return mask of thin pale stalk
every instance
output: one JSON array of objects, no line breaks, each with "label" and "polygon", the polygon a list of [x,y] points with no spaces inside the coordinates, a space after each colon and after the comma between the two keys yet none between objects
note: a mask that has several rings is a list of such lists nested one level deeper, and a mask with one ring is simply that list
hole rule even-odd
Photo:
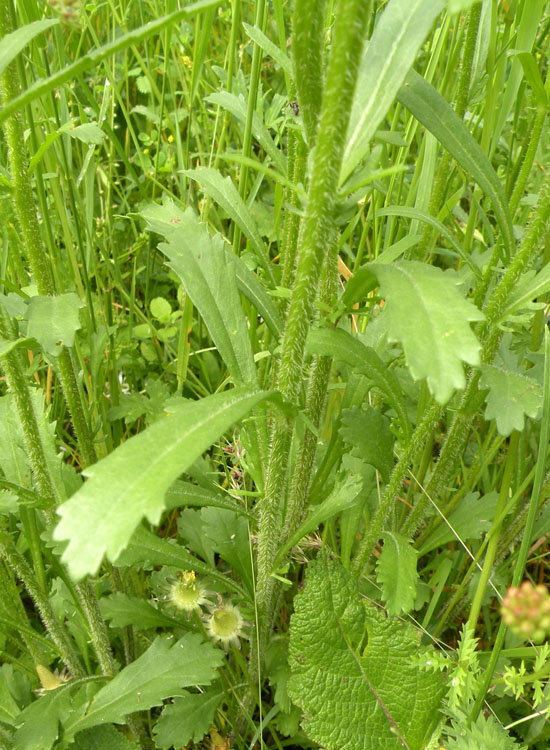
[{"label": "thin pale stalk", "polygon": [[500,542],[500,531],[502,524],[502,513],[509,499],[509,491],[516,464],[520,432],[514,431],[510,440],[495,516],[495,519],[499,519],[494,525],[491,531],[492,535],[483,562],[482,570],[478,581],[467,624],[474,634],[485,593]]}]

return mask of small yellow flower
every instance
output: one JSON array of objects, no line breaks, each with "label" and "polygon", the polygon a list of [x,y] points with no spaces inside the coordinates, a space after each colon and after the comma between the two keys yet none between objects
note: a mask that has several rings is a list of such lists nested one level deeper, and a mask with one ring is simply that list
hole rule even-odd
[{"label": "small yellow flower", "polygon": [[215,642],[220,641],[223,647],[227,648],[230,643],[240,649],[239,637],[246,637],[242,629],[245,623],[238,608],[230,603],[220,605],[213,610],[206,623],[207,631],[209,635]]},{"label": "small yellow flower", "polygon": [[177,580],[171,579],[166,600],[172,604],[179,611],[184,611],[188,618],[195,611],[200,611],[201,606],[208,602],[207,596],[208,594],[207,590],[195,580],[195,575],[194,571],[185,571],[177,575]]}]

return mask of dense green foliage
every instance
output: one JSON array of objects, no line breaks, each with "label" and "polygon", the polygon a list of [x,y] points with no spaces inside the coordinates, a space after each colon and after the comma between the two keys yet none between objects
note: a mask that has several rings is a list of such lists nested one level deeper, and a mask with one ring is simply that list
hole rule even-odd
[{"label": "dense green foliage", "polygon": [[544,0],[216,0],[182,1],[0,0],[0,369],[0,750],[239,748],[325,748],[329,750],[547,748],[549,739],[550,604],[544,584],[550,490],[550,342],[546,311],[550,293],[550,169],[548,136],[550,4]]}]

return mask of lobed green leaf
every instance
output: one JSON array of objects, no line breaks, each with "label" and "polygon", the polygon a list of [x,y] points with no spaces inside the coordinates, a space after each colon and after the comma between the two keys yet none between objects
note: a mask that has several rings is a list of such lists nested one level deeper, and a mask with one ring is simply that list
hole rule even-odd
[{"label": "lobed green leaf", "polygon": [[161,705],[164,699],[180,694],[181,689],[189,686],[210,684],[216,677],[217,671],[224,659],[222,651],[203,641],[200,635],[188,633],[177,641],[168,637],[157,637],[147,651],[120,672],[104,687],[95,696],[85,714],[66,726],[66,731],[72,733],[107,722],[116,723],[124,723],[127,715],[137,711],[144,711],[155,706]]},{"label": "lobed green leaf", "polygon": [[508,436],[515,430],[521,431],[524,427],[525,416],[535,419],[542,409],[542,390],[539,383],[525,375],[505,370],[497,366],[481,364],[481,373],[480,387],[489,389],[486,399],[487,404],[485,414],[486,420],[495,419],[499,435]]},{"label": "lobed green leaf", "polygon": [[481,345],[470,328],[469,321],[481,320],[485,317],[475,306],[461,295],[457,288],[461,283],[453,271],[444,272],[436,267],[414,261],[402,262],[394,264],[372,264],[368,266],[380,283],[380,294],[386,301],[383,314],[388,316],[388,327],[390,339],[402,342],[408,368],[414,379],[426,378],[429,388],[438,403],[443,404],[447,402],[455,389],[462,389],[465,384],[463,362],[473,365],[479,364]]},{"label": "lobed green leaf", "polygon": [[408,612],[413,608],[415,601],[418,577],[417,566],[418,552],[412,548],[409,540],[395,532],[383,532],[384,543],[381,554],[377,562],[376,568],[377,580],[382,585],[382,597],[386,603],[386,607],[389,615],[397,615]]}]

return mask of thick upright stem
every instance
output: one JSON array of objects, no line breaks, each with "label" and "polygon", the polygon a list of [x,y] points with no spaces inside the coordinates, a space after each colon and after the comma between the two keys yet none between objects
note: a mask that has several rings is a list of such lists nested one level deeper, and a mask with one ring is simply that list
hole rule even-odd
[{"label": "thick upright stem", "polygon": [[16,548],[10,538],[3,534],[0,538],[0,553],[10,567],[22,581],[38,610],[43,622],[60,653],[64,663],[75,677],[84,677],[86,673],[71,643],[67,634],[59,624],[54,614],[47,596],[41,590],[30,566]]},{"label": "thick upright stem", "polygon": [[[327,239],[330,235],[330,222],[336,194],[346,134],[370,4],[364,0],[339,0],[336,7],[333,38],[308,197],[307,209],[298,254],[298,263],[283,342],[279,378],[279,389],[287,400],[296,404],[300,395],[306,337],[311,324],[320,271],[327,254]],[[288,459],[292,433],[292,423],[280,417],[275,424],[264,497],[262,502],[258,543],[258,569],[256,598],[259,621],[259,641],[261,650],[267,635],[271,618],[270,610],[274,585],[271,571],[278,543],[281,520],[281,498],[284,498]],[[259,664],[259,653],[253,656],[253,668]]]}]

